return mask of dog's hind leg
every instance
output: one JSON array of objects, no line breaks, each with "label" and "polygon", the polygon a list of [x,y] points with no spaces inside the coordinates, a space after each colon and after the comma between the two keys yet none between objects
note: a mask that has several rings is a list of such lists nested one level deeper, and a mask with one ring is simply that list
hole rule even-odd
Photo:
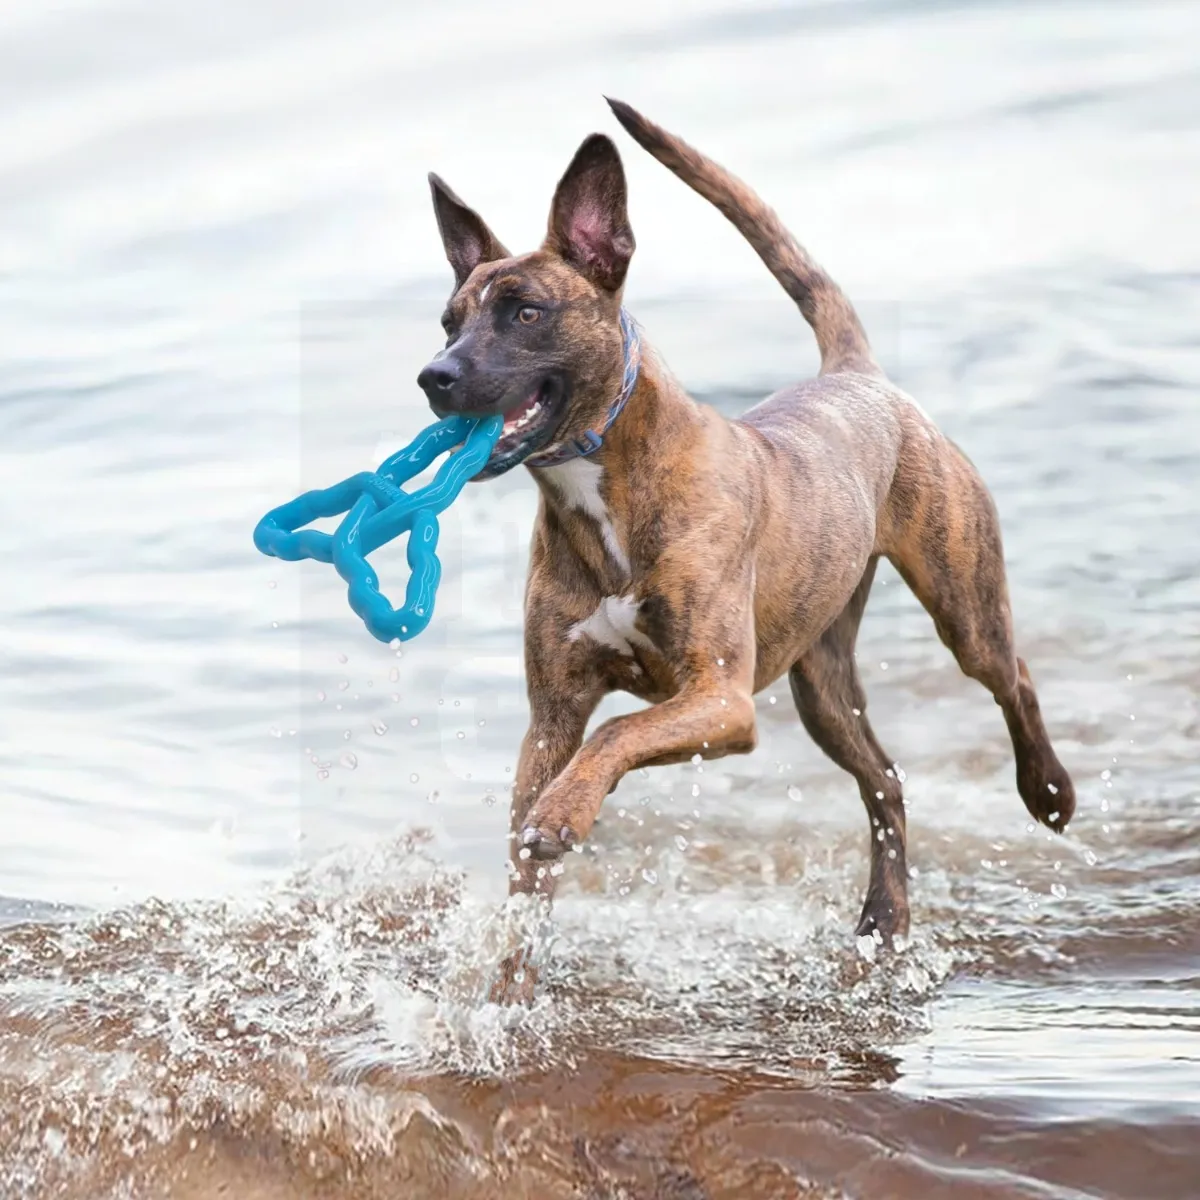
[{"label": "dog's hind leg", "polygon": [[1071,819],[1076,804],[1073,783],[1051,747],[1033,683],[1024,662],[1016,656],[998,516],[989,493],[971,463],[951,443],[943,442],[941,452],[921,465],[926,484],[920,489],[903,488],[889,500],[891,522],[888,556],[933,619],[940,638],[953,653],[963,673],[985,685],[1003,711],[1014,749],[1018,790],[1031,816],[1060,833]]},{"label": "dog's hind leg", "polygon": [[886,945],[907,934],[909,921],[905,852],[906,830],[901,784],[895,767],[877,741],[866,716],[866,699],[853,656],[859,626],[875,573],[878,558],[872,557],[849,603],[820,639],[791,667],[789,678],[795,703],[805,729],[827,756],[856,779],[871,825],[871,868],[866,898],[856,932],[860,937],[878,933]]}]

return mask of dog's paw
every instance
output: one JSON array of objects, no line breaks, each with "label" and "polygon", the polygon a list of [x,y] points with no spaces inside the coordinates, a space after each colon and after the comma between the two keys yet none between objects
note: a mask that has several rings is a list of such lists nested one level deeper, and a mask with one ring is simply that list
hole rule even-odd
[{"label": "dog's paw", "polygon": [[532,822],[524,827],[521,837],[522,847],[529,850],[531,857],[544,861],[557,859],[570,850],[578,843],[579,839],[569,825],[562,825],[556,834],[548,832]]},{"label": "dog's paw", "polygon": [[508,956],[501,964],[489,994],[490,1002],[504,1006],[531,1005],[535,997],[538,978],[537,968],[531,963],[527,949],[521,949]]},{"label": "dog's paw", "polygon": [[1074,786],[1068,774],[1049,750],[1031,755],[1024,761],[1018,761],[1018,790],[1030,815],[1038,821],[1058,833],[1064,832],[1074,814],[1076,803]]}]

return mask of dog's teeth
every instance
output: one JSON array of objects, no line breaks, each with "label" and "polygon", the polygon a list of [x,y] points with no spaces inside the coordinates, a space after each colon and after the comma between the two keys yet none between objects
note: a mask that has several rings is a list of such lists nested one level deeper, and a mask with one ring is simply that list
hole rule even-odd
[{"label": "dog's teeth", "polygon": [[540,413],[541,407],[540,402],[535,404],[514,421],[505,425],[506,429],[516,430],[521,428]]}]

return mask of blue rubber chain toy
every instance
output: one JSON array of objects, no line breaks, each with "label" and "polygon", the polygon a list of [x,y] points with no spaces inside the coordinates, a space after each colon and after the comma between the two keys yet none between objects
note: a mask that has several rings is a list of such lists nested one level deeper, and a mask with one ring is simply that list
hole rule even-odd
[{"label": "blue rubber chain toy", "polygon": [[[331,487],[307,492],[266,514],[254,529],[254,544],[262,553],[292,562],[307,558],[332,564],[347,584],[350,607],[361,617],[370,633],[381,641],[408,640],[423,631],[431,619],[442,567],[436,553],[439,530],[437,516],[455,500],[468,480],[482,469],[501,435],[504,417],[498,415],[482,419],[450,417],[425,428],[410,445],[387,458],[375,472],[361,472]],[[372,551],[407,531],[407,559],[411,573],[403,606],[397,609],[380,593],[378,577],[366,558]],[[441,466],[432,482],[409,494],[399,486],[424,471],[438,456],[461,445]],[[346,514],[333,534],[301,528],[318,519],[336,516]]]}]

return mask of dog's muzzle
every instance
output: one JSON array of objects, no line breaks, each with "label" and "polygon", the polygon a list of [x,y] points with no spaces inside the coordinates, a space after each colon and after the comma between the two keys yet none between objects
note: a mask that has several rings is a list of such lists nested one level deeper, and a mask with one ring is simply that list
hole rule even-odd
[{"label": "dog's muzzle", "polygon": [[417,378],[417,384],[425,393],[434,411],[442,417],[455,409],[455,400],[460,392],[465,372],[460,359],[443,351],[422,369]]}]

